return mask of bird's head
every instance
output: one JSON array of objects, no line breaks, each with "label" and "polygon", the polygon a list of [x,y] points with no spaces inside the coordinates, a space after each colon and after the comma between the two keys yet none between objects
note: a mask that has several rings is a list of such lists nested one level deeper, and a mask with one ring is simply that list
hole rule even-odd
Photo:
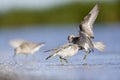
[{"label": "bird's head", "polygon": [[68,38],[69,43],[72,43],[75,36],[73,35],[69,35]]}]

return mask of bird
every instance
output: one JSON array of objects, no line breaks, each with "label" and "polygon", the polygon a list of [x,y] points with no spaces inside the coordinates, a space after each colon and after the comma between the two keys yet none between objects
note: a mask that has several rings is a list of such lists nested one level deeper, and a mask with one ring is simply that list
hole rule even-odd
[{"label": "bird", "polygon": [[86,58],[89,53],[94,52],[94,48],[95,48],[100,51],[104,51],[105,46],[103,42],[94,42],[93,40],[94,38],[93,25],[98,15],[99,11],[99,2],[97,3],[96,4],[92,9],[84,18],[80,23],[79,26],[80,31],[79,29],[79,34],[75,36],[76,35],[69,35],[68,38],[69,43],[78,44],[79,48],[79,50],[84,50],[85,52],[85,54],[83,58],[85,63],[86,63]]},{"label": "bird", "polygon": [[60,56],[59,57],[61,64],[61,65],[65,65],[63,64],[63,60],[67,63],[68,63],[68,59],[67,61],[66,57],[70,57],[78,53],[79,48],[77,44],[69,43],[67,43],[57,48],[54,48],[46,51],[44,52],[48,52],[53,51],[53,53],[45,59],[47,60],[52,57],[56,56]]},{"label": "bird", "polygon": [[14,49],[14,57],[13,55],[14,59],[17,54],[22,54],[26,55],[26,56],[30,54],[34,54],[36,52],[42,47],[45,45],[45,42],[38,43],[34,42],[26,41],[22,39],[18,39],[14,40],[10,40],[9,42],[10,44]]}]

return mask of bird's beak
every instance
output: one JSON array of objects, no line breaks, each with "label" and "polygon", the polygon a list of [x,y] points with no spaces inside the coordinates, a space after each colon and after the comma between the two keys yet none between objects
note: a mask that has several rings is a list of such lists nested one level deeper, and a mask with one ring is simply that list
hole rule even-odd
[{"label": "bird's beak", "polygon": [[94,39],[94,36],[90,37],[93,39]]}]

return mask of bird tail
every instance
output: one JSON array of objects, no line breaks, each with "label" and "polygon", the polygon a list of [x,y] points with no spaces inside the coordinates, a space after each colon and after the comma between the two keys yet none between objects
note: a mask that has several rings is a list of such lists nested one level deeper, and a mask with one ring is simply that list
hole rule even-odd
[{"label": "bird tail", "polygon": [[95,48],[100,51],[102,51],[100,52],[104,51],[105,48],[105,44],[102,42],[94,42],[94,48]]},{"label": "bird tail", "polygon": [[47,60],[52,57],[56,55],[57,54],[53,54],[49,56],[45,59]]}]

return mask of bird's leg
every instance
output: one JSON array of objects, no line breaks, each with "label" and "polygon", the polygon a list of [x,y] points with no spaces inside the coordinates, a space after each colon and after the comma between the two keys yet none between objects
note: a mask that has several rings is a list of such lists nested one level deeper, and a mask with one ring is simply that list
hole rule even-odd
[{"label": "bird's leg", "polygon": [[64,65],[62,60],[64,59],[60,56],[59,59],[60,57],[60,62],[62,66]]},{"label": "bird's leg", "polygon": [[14,53],[13,58],[15,60],[16,53]]},{"label": "bird's leg", "polygon": [[92,52],[91,51],[89,48],[88,51],[85,52],[88,53],[88,54]]},{"label": "bird's leg", "polygon": [[86,58],[87,56],[91,51],[89,48],[86,52],[85,50],[85,54],[83,58],[84,62],[84,65],[87,65],[87,62]]},{"label": "bird's leg", "polygon": [[24,58],[26,64],[27,63],[29,62],[28,54],[24,54],[25,56],[25,60]]},{"label": "bird's leg", "polygon": [[93,48],[91,51],[94,52]]},{"label": "bird's leg", "polygon": [[14,53],[13,58],[13,59],[15,63],[16,65],[17,63],[17,62],[15,58],[16,57],[16,53]]},{"label": "bird's leg", "polygon": [[33,53],[32,55],[32,60],[33,62],[36,61],[36,57]]},{"label": "bird's leg", "polygon": [[86,65],[87,63],[87,62],[86,58],[88,54],[86,52],[83,59],[84,61],[83,65]]},{"label": "bird's leg", "polygon": [[68,62],[68,60],[64,58],[63,59],[67,64]]}]

